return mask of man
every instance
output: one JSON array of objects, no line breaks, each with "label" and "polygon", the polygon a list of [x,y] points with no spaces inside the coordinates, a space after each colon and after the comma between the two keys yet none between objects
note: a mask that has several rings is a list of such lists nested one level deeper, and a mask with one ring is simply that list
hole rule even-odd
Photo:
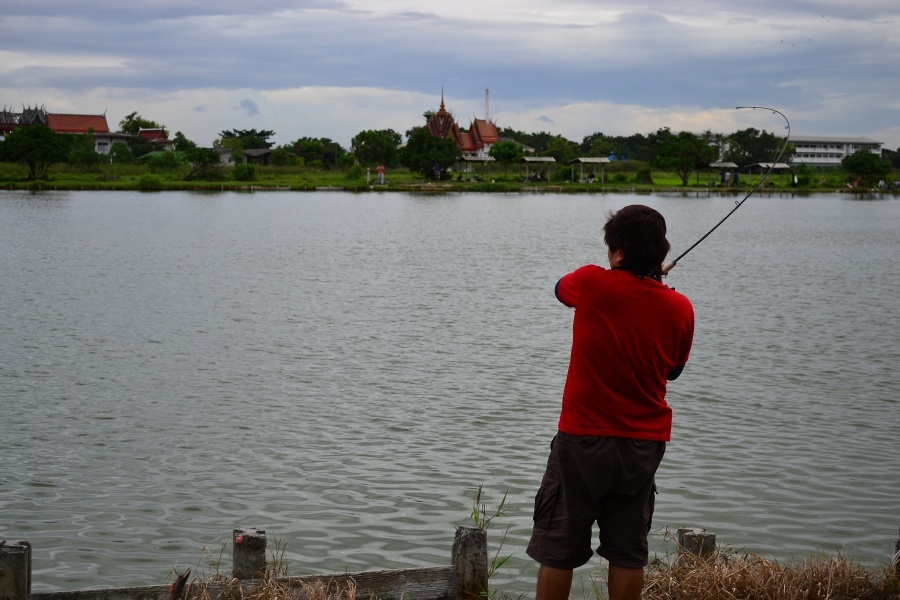
[{"label": "man", "polygon": [[379,164],[376,169],[378,184],[383,185],[384,183],[384,178],[385,168],[383,164]]},{"label": "man", "polygon": [[587,563],[592,555],[591,532],[594,521],[600,526],[598,553],[609,561],[608,591],[610,600],[639,600],[643,584],[643,570],[648,561],[648,537],[654,505],[655,475],[670,437],[672,413],[665,400],[666,382],[678,377],[687,361],[693,337],[694,315],[689,299],[662,284],[662,264],[670,248],[663,216],[652,208],[632,204],[611,215],[603,228],[610,269],[588,264],[559,279],[555,292],[560,302],[575,309],[572,347],[557,433],[552,442],[547,468],[535,500],[534,529],[526,552],[541,565],[537,583],[537,600],[563,600],[568,597],[574,569]]}]

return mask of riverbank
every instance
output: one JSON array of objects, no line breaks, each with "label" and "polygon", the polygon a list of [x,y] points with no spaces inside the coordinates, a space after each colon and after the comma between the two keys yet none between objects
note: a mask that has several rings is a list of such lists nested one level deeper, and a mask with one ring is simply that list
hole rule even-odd
[{"label": "riverbank", "polygon": [[[559,194],[672,193],[734,195],[745,195],[757,181],[758,175],[745,175],[742,186],[718,186],[718,178],[702,172],[691,178],[687,186],[672,172],[654,170],[649,180],[639,179],[636,174],[625,170],[610,174],[601,181],[572,180],[553,177],[547,181],[534,181],[516,173],[486,177],[457,177],[439,181],[428,180],[406,169],[391,170],[383,184],[377,184],[374,177],[357,168],[348,170],[322,170],[302,168],[255,166],[251,177],[238,180],[233,172],[225,170],[201,179],[191,179],[185,169],[155,170],[143,165],[106,165],[91,169],[81,169],[67,165],[58,165],[51,169],[46,178],[36,181],[27,181],[27,172],[22,165],[1,164],[0,169],[0,189],[15,190],[157,191],[238,192],[286,191],[299,192],[332,191],[359,193],[382,192],[453,193],[465,192],[486,193],[548,193]],[[900,189],[874,189],[870,187],[848,187],[839,169],[803,177],[795,187],[793,179],[780,174],[770,175],[756,193],[824,194],[837,193],[888,196],[900,194]]]},{"label": "riverbank", "polygon": [[[378,185],[374,184],[319,185],[307,183],[287,185],[262,181],[253,183],[239,182],[168,182],[158,185],[146,185],[139,181],[131,182],[112,182],[56,181],[51,180],[32,182],[3,182],[0,187],[7,190],[46,191],[130,191],[149,192],[176,191],[199,192],[324,192],[375,193],[398,192],[439,194],[468,193],[578,194],[665,194],[734,196],[739,197],[747,194],[751,188],[747,186],[725,188],[717,187],[656,185],[549,183],[543,184],[504,182],[483,183],[447,182],[434,183],[428,182]],[[812,188],[769,186],[756,189],[755,194],[806,196],[817,194],[838,194],[861,197],[867,199],[899,197],[900,190],[883,190],[868,188]]]}]

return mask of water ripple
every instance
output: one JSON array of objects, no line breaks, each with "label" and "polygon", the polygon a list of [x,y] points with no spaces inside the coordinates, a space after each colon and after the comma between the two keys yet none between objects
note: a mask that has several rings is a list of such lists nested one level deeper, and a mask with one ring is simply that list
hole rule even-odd
[{"label": "water ripple", "polygon": [[[6,260],[0,262],[0,394],[8,399],[0,432],[4,501],[0,506],[0,537],[33,542],[35,591],[162,583],[176,566],[197,565],[203,548],[218,558],[235,527],[259,527],[284,544],[291,574],[448,564],[455,527],[468,521],[477,487],[483,483],[488,511],[507,493],[506,515],[496,521],[492,545],[509,526],[504,550],[513,555],[495,581],[512,593],[531,593],[536,566],[524,555],[533,500],[557,417],[569,350],[572,315],[551,296],[556,278],[579,264],[604,261],[599,232],[607,211],[638,200],[666,213],[674,251],[688,246],[731,206],[730,199],[611,195],[599,197],[469,195],[439,198],[380,193],[376,200],[341,194],[43,194],[0,192],[0,232]],[[761,197],[677,267],[667,282],[692,297],[697,317],[695,347],[684,375],[669,388],[676,429],[661,470],[651,549],[667,553],[666,531],[690,525],[715,531],[721,544],[782,558],[840,550],[869,565],[886,562],[896,531],[896,476],[900,313],[897,280],[882,274],[896,253],[899,202],[860,203],[818,195],[809,199]],[[828,256],[827,274],[812,268]]]}]

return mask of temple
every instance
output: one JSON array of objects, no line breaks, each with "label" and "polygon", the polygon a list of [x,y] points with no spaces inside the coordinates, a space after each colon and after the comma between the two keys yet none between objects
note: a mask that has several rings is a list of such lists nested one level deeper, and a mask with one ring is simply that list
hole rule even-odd
[{"label": "temple", "polygon": [[426,127],[435,137],[446,138],[451,137],[455,140],[466,157],[478,160],[483,159],[489,155],[490,147],[499,141],[498,129],[492,120],[484,119],[473,118],[468,131],[461,130],[452,114],[446,109],[443,94],[438,112],[426,112]]}]

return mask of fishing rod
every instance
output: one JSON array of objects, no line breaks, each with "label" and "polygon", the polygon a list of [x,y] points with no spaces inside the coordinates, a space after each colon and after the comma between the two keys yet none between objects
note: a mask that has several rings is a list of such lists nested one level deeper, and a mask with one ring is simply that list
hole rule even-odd
[{"label": "fishing rod", "polygon": [[729,212],[714,226],[705,234],[680,255],[662,266],[662,273],[664,276],[675,267],[677,263],[693,249],[703,241],[736,211],[740,208],[743,204],[762,184],[776,166],[787,148],[790,135],[790,125],[789,121],[785,115],[779,111],[771,108],[758,106],[740,106],[735,109],[758,109],[770,111],[774,114],[780,115],[786,123],[785,128],[787,132],[786,136],[776,149],[777,151],[773,162],[769,165],[767,170],[762,174],[758,180],[750,189],[743,199],[736,203],[735,207]]}]

